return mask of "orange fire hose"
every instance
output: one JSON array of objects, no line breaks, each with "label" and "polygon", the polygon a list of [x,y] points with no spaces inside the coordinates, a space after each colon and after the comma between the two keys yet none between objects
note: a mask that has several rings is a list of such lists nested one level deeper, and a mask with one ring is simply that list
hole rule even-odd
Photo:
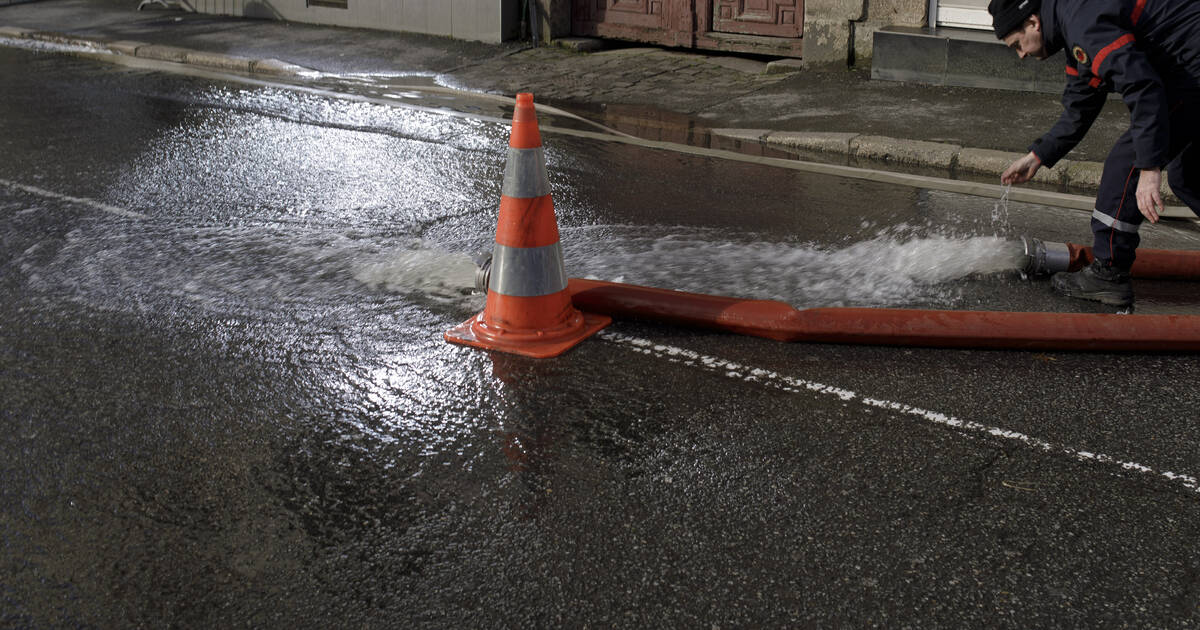
[{"label": "orange fire hose", "polygon": [[784,341],[793,341],[965,348],[1163,352],[1200,352],[1200,316],[1172,315],[1067,314],[1028,312],[953,311],[869,308],[825,308],[797,309],[783,302],[722,297],[625,284],[572,278],[567,283],[572,302],[580,310],[623,318],[640,319],[713,329]]},{"label": "orange fire hose", "polygon": [[[1145,278],[1185,280],[1200,280],[1200,251],[1155,250],[1151,249],[1138,249],[1131,273],[1132,277]],[[1070,257],[1068,271],[1077,271],[1090,264],[1093,258],[1092,247],[1071,243],[1065,243]]]}]

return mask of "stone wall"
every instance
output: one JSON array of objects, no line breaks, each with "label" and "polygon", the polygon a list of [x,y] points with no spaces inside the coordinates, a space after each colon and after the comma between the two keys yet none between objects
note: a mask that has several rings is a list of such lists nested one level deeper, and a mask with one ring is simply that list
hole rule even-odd
[{"label": "stone wall", "polygon": [[[498,43],[519,36],[524,0],[345,0],[347,8],[309,6],[310,0],[190,0],[198,11],[205,13],[237,15],[353,27],[362,27],[442,35],[463,39]],[[880,28],[891,25],[923,26],[926,22],[927,0],[806,0],[803,51],[805,62],[814,65],[870,65],[873,33]],[[540,39],[543,43],[571,34],[571,0],[530,0],[537,3]],[[323,5],[331,0],[315,0]]]},{"label": "stone wall", "polygon": [[803,33],[804,46],[803,57],[808,64],[821,65],[843,65],[847,63],[854,39],[852,23],[864,20],[867,13],[867,6],[870,0],[806,0]]},{"label": "stone wall", "polygon": [[[869,67],[872,50],[872,39],[875,31],[888,25],[924,26],[927,18],[927,0],[805,0],[803,59],[809,64],[819,66],[845,66],[849,64]],[[571,35],[571,0],[537,0],[542,10],[542,41]],[[693,0],[698,3],[705,0]]]},{"label": "stone wall", "polygon": [[517,18],[521,0],[345,0],[343,9],[336,7],[338,0],[320,0],[311,3],[307,0],[188,0],[200,13],[253,17],[341,26],[413,32],[495,43],[515,37],[519,26]]},{"label": "stone wall", "polygon": [[927,0],[807,0],[805,6],[804,43],[804,60],[811,64],[820,65],[849,64],[870,67],[873,33],[880,28],[891,25],[925,26],[927,17]]},{"label": "stone wall", "polygon": [[869,68],[871,65],[873,32],[888,26],[923,26],[927,25],[928,5],[927,0],[866,0],[866,13],[865,18],[853,23],[852,45],[850,62],[857,66]]}]

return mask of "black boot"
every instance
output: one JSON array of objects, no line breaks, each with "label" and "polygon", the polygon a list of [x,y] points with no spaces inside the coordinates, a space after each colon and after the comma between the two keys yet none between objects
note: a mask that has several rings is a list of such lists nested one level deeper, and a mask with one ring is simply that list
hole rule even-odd
[{"label": "black boot", "polygon": [[1106,262],[1096,259],[1088,266],[1077,272],[1059,272],[1053,276],[1051,284],[1056,291],[1070,297],[1091,300],[1114,306],[1130,306],[1133,302],[1134,296],[1129,271],[1108,265]]}]

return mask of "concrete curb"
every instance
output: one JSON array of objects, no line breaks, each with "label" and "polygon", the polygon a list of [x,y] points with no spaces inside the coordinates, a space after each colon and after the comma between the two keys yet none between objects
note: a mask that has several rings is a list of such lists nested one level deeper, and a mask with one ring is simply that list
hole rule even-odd
[{"label": "concrete curb", "polygon": [[114,53],[129,56],[135,56],[137,48],[148,45],[142,42],[123,40],[120,41],[112,42],[108,43],[108,49]]},{"label": "concrete curb", "polygon": [[38,41],[78,47],[120,55],[223,71],[232,71],[250,74],[265,74],[277,77],[299,77],[317,74],[314,70],[275,59],[255,59],[178,47],[152,44],[130,40],[110,41],[98,38],[78,37],[56,32],[35,30],[9,26],[0,26],[0,37]]},{"label": "concrete curb", "polygon": [[136,48],[136,57],[178,63],[186,63],[189,51],[188,49],[171,46],[159,45],[147,45]]},{"label": "concrete curb", "polygon": [[767,62],[764,73],[769,75],[780,74],[787,74],[804,71],[809,68],[809,63],[799,59],[786,58]]},{"label": "concrete curb", "polygon": [[12,27],[4,27],[0,29],[0,34],[16,39],[23,39],[48,43],[86,48],[96,50],[101,50],[105,48],[103,43],[91,38],[82,38],[54,32],[42,31]]},{"label": "concrete curb", "polygon": [[962,150],[961,146],[934,142],[899,139],[881,136],[859,135],[849,141],[849,148],[854,157],[908,165],[925,166],[944,169],[949,169],[954,166],[958,153]]},{"label": "concrete curb", "polygon": [[[932,168],[972,174],[998,176],[1008,165],[1025,154],[1012,152],[967,147],[951,144],[861,134],[850,132],[782,132],[758,129],[713,129],[710,133],[715,136],[743,142],[756,141],[768,146],[795,152],[820,152],[844,155],[854,159],[867,159],[900,165]],[[1039,170],[1033,182],[1064,188],[1069,187],[1093,192],[1098,189],[1103,167],[1102,162],[1062,160],[1053,168]],[[1164,200],[1174,203],[1182,203],[1168,189],[1164,188]]]},{"label": "concrete curb", "polygon": [[251,72],[279,76],[297,76],[314,75],[319,73],[314,70],[279,60],[275,59],[259,59],[253,61],[251,65]]},{"label": "concrete curb", "polygon": [[17,39],[25,38],[26,34],[31,32],[30,30],[17,27],[5,26],[0,27],[0,37],[7,37]]},{"label": "concrete curb", "polygon": [[[984,175],[993,175],[997,176],[1014,161],[1024,154],[987,149],[965,148],[958,154],[956,167],[961,171]],[[1072,184],[1065,179],[1066,169],[1061,167],[1053,169],[1040,169],[1032,181],[1039,183],[1058,186]],[[1090,190],[1097,188],[1099,180],[1098,175],[1093,181],[1076,180],[1073,184],[1078,187],[1088,186]]]},{"label": "concrete curb", "polygon": [[[745,142],[755,142],[793,152],[820,152],[911,167],[921,167],[984,175],[996,175],[1023,154],[966,147],[946,143],[930,142],[846,132],[783,132],[764,129],[713,129],[712,135],[719,138]],[[0,26],[0,37],[38,41],[78,47],[83,49],[222,71],[269,75],[278,78],[315,76],[317,71],[274,58],[255,59],[178,47],[124,40],[113,41],[10,26]],[[1104,165],[1098,162],[1064,160],[1053,169],[1041,169],[1033,181],[1049,185],[1096,191]],[[739,60],[715,62],[745,72],[776,74],[802,68],[804,64],[782,64],[776,70],[761,62]],[[617,49],[593,54],[635,54],[648,49]],[[1176,204],[1179,200],[1166,189],[1163,196]]]},{"label": "concrete curb", "polygon": [[851,141],[860,134],[844,132],[771,132],[765,139],[767,143],[779,147],[805,151],[830,152],[851,155]]},{"label": "concrete curb", "polygon": [[251,72],[255,60],[241,57],[207,52],[189,51],[185,56],[185,64],[200,66],[247,73]]}]

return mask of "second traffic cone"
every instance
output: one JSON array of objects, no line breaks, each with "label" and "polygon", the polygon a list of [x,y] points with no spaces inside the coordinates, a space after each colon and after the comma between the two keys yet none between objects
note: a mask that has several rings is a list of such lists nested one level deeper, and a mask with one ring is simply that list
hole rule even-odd
[{"label": "second traffic cone", "polygon": [[610,323],[611,317],[581,312],[573,307],[568,290],[563,257],[532,94],[517,94],[499,212],[486,306],[482,313],[445,333],[446,341],[540,358],[559,355]]}]

